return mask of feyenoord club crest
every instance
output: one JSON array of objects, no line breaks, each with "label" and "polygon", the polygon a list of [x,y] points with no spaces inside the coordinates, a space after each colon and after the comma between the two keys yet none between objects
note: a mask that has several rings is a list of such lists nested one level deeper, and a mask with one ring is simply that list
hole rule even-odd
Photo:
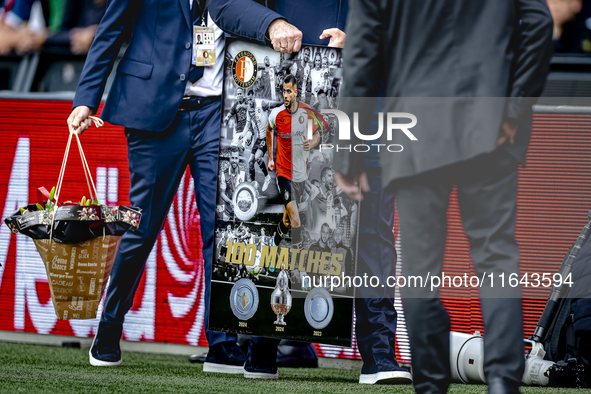
[{"label": "feyenoord club crest", "polygon": [[256,58],[251,52],[245,50],[239,52],[234,58],[232,64],[232,77],[237,86],[243,89],[246,89],[252,86],[255,82],[257,78],[258,66]]}]

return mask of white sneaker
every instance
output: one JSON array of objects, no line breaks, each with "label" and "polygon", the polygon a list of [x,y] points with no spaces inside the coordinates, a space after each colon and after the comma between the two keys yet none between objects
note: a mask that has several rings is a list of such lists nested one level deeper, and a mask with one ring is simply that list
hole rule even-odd
[{"label": "white sneaker", "polygon": [[116,367],[120,366],[122,362],[122,358],[116,361],[103,361],[93,357],[91,350],[89,350],[89,361],[92,366],[101,366],[112,367]]},{"label": "white sneaker", "polygon": [[266,191],[270,183],[271,179],[270,175],[267,175],[265,178],[264,183],[262,189],[263,192]]},{"label": "white sneaker", "polygon": [[254,379],[278,379],[278,373],[276,369],[273,371],[270,370],[258,371],[256,369],[248,370],[245,367],[243,370],[243,375],[245,378]]},{"label": "white sneaker", "polygon": [[232,374],[243,374],[243,366],[239,366],[220,364],[205,362],[203,365],[203,372],[217,373]]},{"label": "white sneaker", "polygon": [[413,380],[410,372],[401,370],[395,370],[391,371],[383,371],[372,374],[361,374],[359,380],[359,384],[411,384]]},{"label": "white sneaker", "polygon": [[[120,352],[119,341],[121,334],[120,330],[112,333],[108,331],[109,323],[100,323],[90,348],[89,351],[89,361],[92,366],[96,366],[117,367],[121,365],[122,361],[121,350]],[[99,334],[100,332],[102,334],[101,341],[99,341],[99,345],[96,350],[96,354],[93,356],[93,350]],[[102,355],[100,349],[102,348]]]},{"label": "white sneaker", "polygon": [[205,359],[203,366],[203,372],[233,374],[243,374],[244,354],[237,344],[232,342],[226,342],[211,346]]}]

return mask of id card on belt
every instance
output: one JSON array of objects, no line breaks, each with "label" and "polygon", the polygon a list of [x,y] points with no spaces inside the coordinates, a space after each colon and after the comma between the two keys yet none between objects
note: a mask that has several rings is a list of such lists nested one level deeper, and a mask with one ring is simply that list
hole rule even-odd
[{"label": "id card on belt", "polygon": [[211,66],[216,65],[215,38],[213,27],[198,26],[194,25],[193,28],[193,64],[197,66]]}]

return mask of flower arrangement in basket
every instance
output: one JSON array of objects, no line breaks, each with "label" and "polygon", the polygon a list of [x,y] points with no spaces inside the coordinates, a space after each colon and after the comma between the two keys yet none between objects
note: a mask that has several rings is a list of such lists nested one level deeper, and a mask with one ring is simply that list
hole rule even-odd
[{"label": "flower arrangement in basket", "polygon": [[[13,233],[20,233],[32,238],[45,266],[55,311],[58,319],[86,319],[95,317],[123,234],[130,229],[138,228],[141,217],[141,208],[122,206],[110,207],[99,203],[94,183],[78,135],[75,135],[90,195],[88,200],[85,196],[78,202],[74,203],[70,201],[59,203],[59,197],[73,134],[70,134],[56,187],[49,192],[43,187],[38,189],[38,202],[20,208],[3,220]],[[102,126],[102,120],[91,117],[97,127]]]}]

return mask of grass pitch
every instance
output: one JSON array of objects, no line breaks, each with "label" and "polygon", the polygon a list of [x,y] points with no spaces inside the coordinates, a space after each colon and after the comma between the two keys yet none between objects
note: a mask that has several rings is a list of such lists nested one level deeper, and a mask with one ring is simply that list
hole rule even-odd
[{"label": "grass pitch", "polygon": [[[279,369],[279,380],[271,381],[245,379],[240,375],[230,375],[203,373],[201,364],[190,364],[186,357],[140,353],[124,352],[123,356],[124,362],[120,368],[93,367],[88,364],[88,349],[78,349],[9,343],[0,343],[0,392],[39,393],[228,393],[236,394],[245,393],[283,394],[290,393],[391,393],[410,394],[415,392],[411,386],[368,386],[358,384],[359,372],[355,371],[320,368],[316,369],[295,369],[285,368]],[[586,391],[571,389],[540,388],[529,387],[521,389],[524,394],[541,394],[546,393],[581,394]],[[455,384],[449,390],[449,394],[486,393],[486,385],[465,385]]]}]

